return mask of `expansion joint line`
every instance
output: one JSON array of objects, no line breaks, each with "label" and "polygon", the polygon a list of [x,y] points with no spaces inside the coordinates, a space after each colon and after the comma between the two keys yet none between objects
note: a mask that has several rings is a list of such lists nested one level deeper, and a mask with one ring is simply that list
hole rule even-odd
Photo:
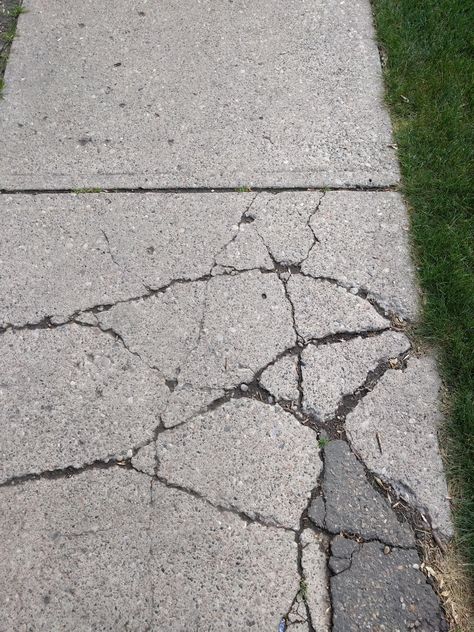
[{"label": "expansion joint line", "polygon": [[111,194],[118,193],[138,193],[188,194],[199,193],[204,194],[227,193],[261,193],[308,192],[325,193],[333,191],[342,191],[391,192],[399,190],[399,186],[395,184],[389,186],[367,185],[337,186],[294,186],[268,187],[252,186],[242,191],[242,187],[234,187],[230,186],[224,187],[143,187],[103,187],[89,191],[87,189],[81,190],[70,188],[4,188],[0,189],[0,194],[11,195],[19,195],[23,194],[34,195],[70,194],[81,195],[99,195],[103,193]]}]

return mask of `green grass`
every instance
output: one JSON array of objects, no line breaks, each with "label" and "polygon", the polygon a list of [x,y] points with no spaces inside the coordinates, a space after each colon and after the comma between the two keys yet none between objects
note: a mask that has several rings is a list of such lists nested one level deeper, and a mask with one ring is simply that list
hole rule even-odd
[{"label": "green grass", "polygon": [[373,0],[376,25],[384,66],[386,93],[392,116],[402,172],[402,190],[411,210],[412,236],[425,300],[423,318],[418,332],[422,339],[438,347],[441,373],[448,390],[449,401],[445,443],[448,471],[453,492],[458,545],[469,564],[470,574],[474,576],[474,239],[474,127],[473,108],[474,78],[474,3],[467,0]]},{"label": "green grass", "polygon": [[12,44],[16,34],[17,19],[20,14],[27,12],[27,11],[20,3],[13,6],[5,13],[0,21],[0,101],[3,97],[3,92],[5,84],[3,78],[11,44]]},{"label": "green grass", "polygon": [[301,579],[300,581],[300,585],[298,593],[298,595],[302,600],[306,602],[307,600],[308,591],[308,587],[307,583],[305,579]]},{"label": "green grass", "polygon": [[20,15],[24,13],[27,13],[28,10],[20,4],[19,4],[15,6],[14,6],[9,10],[9,14],[11,17],[16,18]]},{"label": "green grass", "polygon": [[11,29],[5,32],[0,34],[0,41],[4,42],[6,44],[11,44],[13,41],[15,36],[16,30],[15,26],[11,28]]}]

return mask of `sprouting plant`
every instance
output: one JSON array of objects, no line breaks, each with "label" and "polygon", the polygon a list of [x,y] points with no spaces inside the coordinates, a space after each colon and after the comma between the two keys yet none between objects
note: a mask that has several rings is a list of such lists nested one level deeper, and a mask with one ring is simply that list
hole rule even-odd
[{"label": "sprouting plant", "polygon": [[9,12],[9,16],[12,17],[16,18],[20,15],[28,12],[28,10],[20,4],[17,5],[12,7]]},{"label": "sprouting plant", "polygon": [[304,602],[307,599],[308,587],[306,580],[302,578],[300,581],[299,592],[298,590],[298,595]]},{"label": "sprouting plant", "polygon": [[6,44],[10,44],[12,43],[15,36],[15,30],[14,28],[10,28],[9,30],[4,33],[0,35],[0,39]]}]

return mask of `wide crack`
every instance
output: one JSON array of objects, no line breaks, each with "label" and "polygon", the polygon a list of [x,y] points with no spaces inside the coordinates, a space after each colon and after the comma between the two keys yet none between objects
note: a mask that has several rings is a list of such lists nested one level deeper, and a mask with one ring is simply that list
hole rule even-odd
[{"label": "wide crack", "polygon": [[110,469],[116,467],[121,467],[127,469],[134,469],[131,464],[131,457],[113,454],[113,455],[84,464],[78,467],[70,466],[46,470],[41,472],[18,475],[9,478],[0,484],[0,488],[12,486],[38,480],[54,480],[68,478],[79,475],[87,471]]},{"label": "wide crack", "polygon": [[[17,331],[41,329],[48,329],[77,322],[80,318],[91,314],[93,315],[110,310],[119,305],[133,303],[149,299],[164,293],[171,289],[175,286],[202,282],[206,283],[216,276],[235,276],[247,273],[251,271],[258,271],[262,274],[276,274],[283,284],[285,295],[290,305],[296,339],[302,340],[302,336],[298,332],[295,319],[295,307],[288,293],[286,285],[290,275],[298,275],[318,281],[327,281],[352,294],[348,288],[336,280],[325,277],[315,277],[301,271],[298,265],[286,265],[278,263],[269,252],[274,268],[270,269],[255,267],[244,269],[229,268],[216,272],[213,265],[210,272],[197,277],[181,277],[174,279],[159,287],[152,287],[146,286],[146,292],[123,299],[109,302],[95,304],[89,307],[77,310],[66,316],[47,315],[34,322],[22,323],[4,323],[0,328],[0,335],[9,331]],[[397,318],[392,327],[399,330],[401,326]],[[381,315],[387,317],[386,313],[379,307]],[[365,332],[355,332],[355,335],[364,335]],[[312,338],[307,341],[319,340]],[[373,301],[367,300],[373,305]],[[340,336],[345,335],[341,332]]]},{"label": "wide crack", "polygon": [[[281,281],[290,309],[297,344],[283,351],[253,374],[253,380],[245,385],[245,390],[239,385],[225,390],[225,394],[198,411],[194,416],[215,409],[234,398],[249,397],[271,405],[279,405],[304,425],[311,427],[320,438],[323,434],[346,439],[344,426],[345,418],[376,385],[388,369],[403,368],[406,358],[406,352],[398,357],[399,366],[395,367],[388,361],[381,362],[374,371],[369,372],[365,381],[354,392],[343,397],[332,419],[324,424],[303,411],[304,387],[300,352],[310,344],[324,345],[360,337],[370,337],[381,334],[367,331],[347,332],[304,341],[298,332],[294,305],[287,289],[287,282],[290,275],[295,274],[329,282],[354,294],[349,288],[335,279],[316,277],[304,274],[298,265],[287,266],[277,262],[265,244],[274,266],[273,270],[259,270],[263,273],[275,273]],[[125,349],[143,361],[140,355],[129,348],[121,335],[112,328],[104,328],[97,324],[81,322],[80,318],[88,314],[93,315],[110,309],[116,305],[143,300],[162,293],[178,284],[208,282],[215,274],[217,252],[210,273],[197,278],[177,278],[158,288],[147,288],[146,294],[110,303],[98,305],[76,312],[65,321],[57,322],[50,316],[38,322],[17,327],[9,325],[1,330],[46,329],[74,324],[95,327],[119,340]],[[171,430],[158,425],[152,437],[131,449],[131,455],[121,456],[113,455],[76,468],[72,467],[60,468],[44,472],[17,476],[1,484],[0,487],[22,483],[32,480],[70,477],[91,469],[108,469],[116,466],[134,470],[132,459],[141,448],[156,443],[158,433]],[[287,355],[297,356],[297,380],[298,398],[297,402],[276,401],[273,395],[259,383],[262,372]],[[289,531],[295,531],[282,525],[270,523],[258,514],[249,514],[233,506],[223,506],[212,502],[204,496],[191,489],[171,483],[158,474],[158,462],[156,462],[155,474],[152,479],[168,487],[176,489],[200,499],[220,511],[232,513],[247,523],[255,522],[266,527],[280,528]],[[378,493],[387,494],[393,510],[398,509],[397,515],[409,521],[413,528],[419,530],[425,518],[421,519],[419,512],[398,498],[394,507],[391,499],[399,497],[390,486],[380,482],[357,456],[366,471],[367,479]],[[303,528],[310,528],[331,537],[335,535],[326,529],[318,529],[308,521],[308,504],[301,516],[300,530],[296,534],[298,545],[298,572],[302,582],[306,581],[302,564],[302,550],[301,535]],[[393,543],[389,544],[380,539],[364,540],[358,533],[344,533],[345,537],[361,543],[375,542],[394,548]],[[386,317],[386,312],[375,301],[368,299],[366,290],[358,290],[357,295],[371,303],[380,314]],[[228,243],[223,246],[222,251],[237,237],[242,222],[248,221],[247,212],[256,199],[256,194],[240,220],[238,229]],[[230,275],[242,274],[247,271],[234,269],[218,273]],[[309,609],[305,601],[309,630],[314,630]],[[206,310],[204,306],[198,335],[202,335]],[[318,484],[313,491],[313,495],[320,492],[322,484]],[[104,234],[112,258],[108,237]],[[381,331],[397,328],[396,324]],[[423,534],[430,533],[423,529]]]}]

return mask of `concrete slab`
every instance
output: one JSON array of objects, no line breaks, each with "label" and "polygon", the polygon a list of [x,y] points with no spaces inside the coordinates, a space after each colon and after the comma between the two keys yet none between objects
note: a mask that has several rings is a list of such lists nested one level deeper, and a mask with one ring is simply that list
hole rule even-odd
[{"label": "concrete slab", "polygon": [[241,398],[227,403],[175,429],[160,434],[157,441],[158,474],[171,484],[190,489],[204,496],[216,505],[235,508],[251,517],[257,517],[268,523],[298,529],[300,517],[306,506],[312,489],[316,487],[322,464],[314,431],[299,424],[293,416],[285,412],[278,406],[272,406],[247,398]]},{"label": "concrete slab", "polygon": [[24,330],[17,332],[9,331],[0,336],[0,424],[2,435],[0,451],[0,481],[19,476],[67,467],[79,467],[87,463],[126,455],[133,448],[152,438],[168,396],[168,390],[158,374],[142,363],[139,358],[127,351],[120,342],[96,329],[72,324],[53,329]]},{"label": "concrete slab", "polygon": [[154,595],[154,616],[152,629],[176,632],[191,630],[198,632],[221,632],[225,629],[248,629],[276,631],[283,615],[287,612],[298,589],[299,580],[296,563],[297,549],[293,534],[280,529],[268,528],[258,524],[249,524],[232,513],[219,511],[205,502],[185,493],[156,484],[153,488],[152,518],[150,531],[151,545],[151,572]]},{"label": "concrete slab", "polygon": [[189,357],[179,373],[178,384],[191,384],[196,387],[219,388],[232,388],[243,382],[252,381],[256,372],[263,368],[285,350],[294,346],[296,341],[291,314],[291,306],[285,295],[284,286],[276,274],[269,274],[258,271],[247,271],[239,274],[213,277],[207,284],[204,313],[198,344],[193,349],[188,349]]},{"label": "concrete slab", "polygon": [[292,533],[248,523],[232,513],[222,512],[187,494],[155,484],[151,495],[151,482],[148,477],[124,468],[89,470],[69,478],[44,479],[2,488],[0,492],[0,531],[3,553],[0,557],[0,603],[3,630],[106,632],[122,630],[141,632],[146,629],[163,629],[179,632],[185,629],[218,632],[233,625],[240,629],[277,630],[280,619],[288,609],[298,588],[297,549]]},{"label": "concrete slab", "polygon": [[339,333],[385,330],[390,323],[376,312],[370,303],[350,293],[345,289],[327,281],[314,279],[300,275],[292,275],[287,282],[288,295],[294,307],[295,324],[299,336],[305,341],[322,338]]},{"label": "concrete slab", "polygon": [[103,304],[111,304],[148,293],[147,288],[158,289],[177,279],[195,279],[210,273],[214,263],[214,258],[237,233],[239,220],[253,198],[253,194],[239,193],[190,195],[186,194],[102,194],[75,195],[0,195],[0,216],[3,237],[0,249],[0,325],[35,323],[49,316],[68,318],[72,313]]},{"label": "concrete slab", "polygon": [[197,415],[206,411],[211,404],[225,395],[225,390],[222,388],[211,388],[195,386],[193,384],[183,383],[176,386],[162,415],[162,420],[163,424],[167,429],[184,423]]},{"label": "concrete slab", "polygon": [[0,531],[3,551],[0,557],[0,609],[2,613],[1,630],[39,632],[51,631],[60,632],[116,632],[122,630],[141,632],[151,625],[152,596],[149,567],[149,521],[150,483],[148,477],[119,468],[91,471],[67,478],[31,481],[25,484],[0,489]]},{"label": "concrete slab", "polygon": [[290,355],[281,358],[267,368],[262,374],[259,379],[260,384],[274,396],[278,400],[285,400],[297,402],[299,400],[298,379],[298,357]]},{"label": "concrete slab", "polygon": [[413,265],[411,259],[408,233],[409,223],[407,210],[399,193],[391,192],[366,192],[335,191],[326,193],[318,210],[311,218],[310,224],[317,240],[302,268],[303,272],[318,277],[329,277],[348,287],[363,290],[385,310],[407,319],[416,319],[418,312],[418,296]]},{"label": "concrete slab", "polygon": [[385,554],[383,545],[374,542],[358,545],[358,550],[352,553],[348,568],[331,577],[331,590],[333,609],[333,632],[356,632],[360,630],[402,630],[417,629],[429,632],[447,632],[448,628],[440,609],[435,592],[419,569],[419,559],[416,551],[395,549]]},{"label": "concrete slab", "polygon": [[309,192],[283,192],[276,194],[260,192],[246,214],[255,219],[255,228],[271,254],[274,260],[285,265],[297,265],[306,259],[314,243],[315,238],[310,225],[310,219],[316,211],[323,196],[321,192],[313,191]]},{"label": "concrete slab", "polygon": [[315,416],[319,420],[327,421],[333,417],[344,396],[352,394],[363,385],[369,373],[390,359],[395,359],[410,348],[410,342],[406,336],[399,332],[387,331],[380,334],[366,338],[358,337],[350,340],[315,346],[310,345],[302,351],[303,405],[304,411]]},{"label": "concrete slab", "polygon": [[283,285],[276,275],[250,271],[240,274],[213,277],[209,280],[175,285],[164,292],[143,300],[120,304],[95,315],[102,328],[111,328],[122,337],[130,350],[136,353],[168,379],[176,379],[178,392],[181,385],[191,385],[196,388],[231,388],[242,382],[251,381],[255,373],[275,358],[280,353],[296,344],[289,304],[285,297]]},{"label": "concrete slab", "polygon": [[149,444],[144,446],[138,450],[136,454],[132,457],[131,462],[133,468],[149,475],[150,476],[155,476],[157,464],[155,443],[154,441]]},{"label": "concrete slab", "polygon": [[25,532],[33,535],[35,531],[53,540],[60,535],[79,538],[81,534],[106,532],[116,529],[127,529],[147,526],[149,522],[150,484],[149,478],[130,469],[116,465],[108,468],[101,466],[71,475],[53,476],[2,486],[0,490],[0,501],[2,508],[0,519],[2,534]]},{"label": "concrete slab", "polygon": [[118,304],[108,310],[96,314],[95,318],[100,327],[106,330],[111,329],[120,335],[131,352],[139,355],[147,365],[154,367],[167,380],[175,380],[188,359],[190,351],[197,345],[200,332],[200,327],[204,314],[206,291],[206,282],[191,282],[172,286],[162,293],[135,301]]},{"label": "concrete slab", "polygon": [[269,0],[254,4],[241,0],[218,5],[211,0],[183,4],[168,0],[156,4],[142,0],[131,9],[128,0],[117,0],[111,13],[108,5],[92,1],[52,0],[47,3],[26,2],[28,13],[21,15],[7,70],[5,95],[0,120],[0,187],[9,189],[68,188],[86,187],[305,186],[391,185],[400,178],[387,115],[384,107],[380,65],[368,0],[346,3],[324,0],[306,4]]},{"label": "concrete slab", "polygon": [[301,533],[302,553],[301,563],[303,573],[305,580],[305,596],[310,615],[313,630],[320,632],[328,632],[331,628],[330,620],[331,616],[331,607],[329,593],[329,579],[327,569],[327,542],[325,536],[316,533],[310,529],[306,529]]},{"label": "concrete slab", "polygon": [[434,359],[428,356],[410,359],[406,371],[388,371],[380,380],[372,392],[368,393],[346,419],[346,429],[353,448],[361,457],[370,470],[390,482],[403,498],[413,503],[429,516],[433,527],[447,536],[453,535],[447,487],[437,440],[437,431],[441,421],[439,391],[441,386]]},{"label": "concrete slab", "polygon": [[229,270],[237,270],[241,271],[259,268],[265,270],[271,270],[274,266],[264,243],[255,227],[251,224],[245,222],[240,225],[238,233],[233,241],[232,241],[217,255],[215,260],[217,265]]},{"label": "concrete slab", "polygon": [[389,544],[406,547],[415,547],[415,542],[413,532],[407,523],[400,522],[386,499],[369,484],[363,467],[351,452],[347,443],[341,440],[329,442],[324,449],[324,469],[322,485],[324,504],[315,503],[310,506],[308,515],[317,525],[334,534],[343,532],[370,540],[376,539]]},{"label": "concrete slab", "polygon": [[205,281],[174,285],[156,296],[115,306],[95,316],[103,329],[111,329],[121,336],[128,348],[160,373],[167,381],[171,391],[168,405],[162,421],[169,428],[193,416],[209,403],[223,395],[225,389],[233,388],[244,382],[252,381],[256,372],[268,364],[296,342],[291,315],[291,306],[286,298],[283,285],[276,274],[267,274],[256,270],[237,274],[213,277]]}]

